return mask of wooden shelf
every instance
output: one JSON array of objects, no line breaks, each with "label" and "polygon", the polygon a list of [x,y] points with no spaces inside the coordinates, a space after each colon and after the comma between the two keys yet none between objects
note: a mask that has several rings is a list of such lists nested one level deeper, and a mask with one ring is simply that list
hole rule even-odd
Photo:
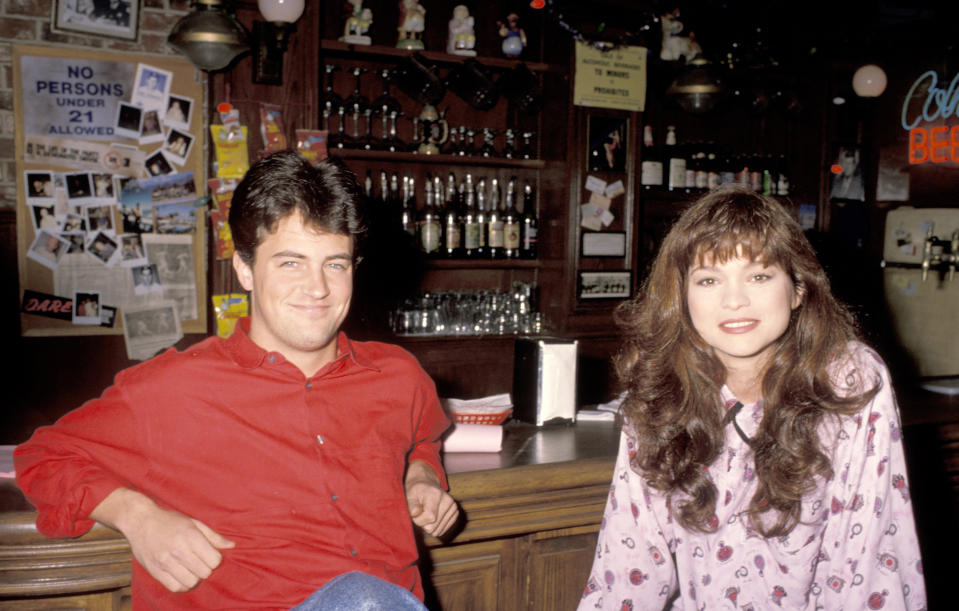
[{"label": "wooden shelf", "polygon": [[561,65],[482,56],[472,57],[453,55],[441,52],[425,50],[411,50],[382,45],[355,45],[332,40],[322,40],[320,44],[321,50],[335,56],[357,56],[367,59],[379,59],[383,61],[393,61],[408,57],[415,53],[431,62],[450,65],[463,63],[466,59],[473,59],[485,66],[502,69],[511,69],[520,64],[524,64],[532,71],[536,72],[567,73],[569,67]]},{"label": "wooden shelf", "polygon": [[348,149],[330,148],[328,152],[329,156],[346,160],[358,160],[415,163],[467,166],[481,166],[511,168],[542,169],[547,164],[543,159],[511,159],[499,157],[464,156],[444,154],[428,155],[409,152],[397,152],[357,149]]}]

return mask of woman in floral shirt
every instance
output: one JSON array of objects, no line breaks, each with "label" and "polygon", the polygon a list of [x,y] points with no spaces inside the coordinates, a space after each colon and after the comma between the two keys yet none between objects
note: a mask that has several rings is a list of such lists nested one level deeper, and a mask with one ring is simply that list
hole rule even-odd
[{"label": "woman in floral shirt", "polygon": [[593,565],[579,609],[825,609],[925,609],[925,589],[904,461],[898,412],[887,369],[877,354],[858,341],[851,315],[833,298],[826,275],[796,221],[775,201],[746,190],[728,189],[706,194],[683,214],[666,238],[641,293],[617,313],[626,338],[616,366],[628,389],[623,405],[625,425]]}]

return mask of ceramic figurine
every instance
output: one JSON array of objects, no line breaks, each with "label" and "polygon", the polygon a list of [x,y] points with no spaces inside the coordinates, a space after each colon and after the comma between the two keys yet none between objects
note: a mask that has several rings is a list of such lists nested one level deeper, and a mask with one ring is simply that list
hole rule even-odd
[{"label": "ceramic figurine", "polygon": [[469,13],[468,8],[464,5],[457,5],[453,10],[453,15],[449,23],[449,34],[447,42],[447,53],[465,56],[476,56],[475,45],[474,19]]},{"label": "ceramic figurine", "polygon": [[521,55],[527,43],[525,31],[519,25],[519,17],[517,13],[512,12],[507,15],[505,23],[501,21],[497,22],[499,27],[499,34],[503,39],[502,46],[502,50],[505,55],[509,57],[517,57]]},{"label": "ceramic figurine", "polygon": [[416,0],[401,0],[399,4],[399,38],[396,47],[406,49],[423,50],[425,46],[421,39],[422,33],[425,28],[425,19],[426,9]]},{"label": "ceramic figurine", "polygon": [[371,45],[371,39],[368,35],[369,28],[373,21],[372,10],[362,7],[363,0],[348,0],[353,8],[352,14],[346,21],[344,28],[344,35],[338,39],[342,42],[364,45]]},{"label": "ceramic figurine", "polygon": [[702,53],[702,49],[695,39],[695,35],[691,32],[686,36],[679,35],[684,29],[684,25],[680,19],[680,11],[677,7],[671,12],[661,15],[662,39],[662,45],[660,53],[660,58],[665,61],[673,61],[683,59],[688,62]]}]

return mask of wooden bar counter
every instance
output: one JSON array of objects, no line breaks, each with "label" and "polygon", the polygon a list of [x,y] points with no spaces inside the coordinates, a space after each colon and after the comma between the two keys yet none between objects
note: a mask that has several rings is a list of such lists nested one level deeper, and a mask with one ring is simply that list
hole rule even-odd
[{"label": "wooden bar counter", "polygon": [[[590,567],[597,533],[609,487],[618,441],[618,429],[613,423],[591,423],[539,428],[514,421],[506,426],[502,452],[449,454],[445,458],[452,494],[460,503],[466,520],[455,536],[444,544],[434,539],[425,540],[422,572],[427,582],[428,607],[447,611],[507,609],[575,609]],[[0,482],[0,591],[0,608],[13,610],[60,609],[114,610],[129,607],[130,556],[127,543],[117,532],[98,525],[77,539],[46,539],[34,527],[35,512],[9,479]]]}]

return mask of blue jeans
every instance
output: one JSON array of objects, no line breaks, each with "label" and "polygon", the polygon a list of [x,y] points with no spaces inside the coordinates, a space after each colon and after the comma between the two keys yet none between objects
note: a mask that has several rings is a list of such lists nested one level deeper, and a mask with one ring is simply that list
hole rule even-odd
[{"label": "blue jeans", "polygon": [[297,606],[293,607],[290,611],[422,611],[427,608],[409,591],[397,585],[367,574],[355,571],[342,574],[330,581]]}]

